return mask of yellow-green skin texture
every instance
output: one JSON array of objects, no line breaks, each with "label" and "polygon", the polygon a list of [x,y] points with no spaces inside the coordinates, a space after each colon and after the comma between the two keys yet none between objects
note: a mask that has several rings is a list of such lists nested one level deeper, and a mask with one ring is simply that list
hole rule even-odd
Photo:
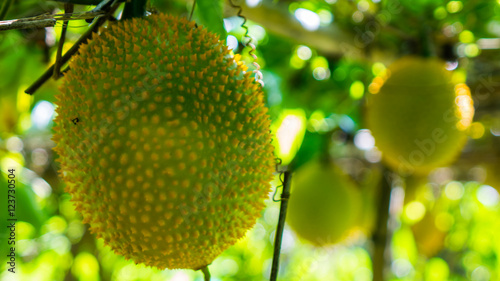
[{"label": "yellow-green skin texture", "polygon": [[347,175],[343,173],[340,169],[332,164],[325,164],[319,161],[311,161],[298,169],[294,174],[292,178],[291,194],[290,196],[287,214],[287,222],[297,235],[314,245],[318,246],[322,246],[336,243],[342,240],[347,236],[358,221],[361,209],[361,195],[358,188]]},{"label": "yellow-green skin texture", "polygon": [[54,139],[57,144],[61,173],[77,209],[89,224],[92,231],[117,253],[136,262],[159,268],[179,268],[198,269],[211,263],[220,253],[243,237],[246,231],[253,226],[259,216],[269,192],[274,162],[267,109],[264,105],[261,86],[245,69],[244,65],[231,55],[224,43],[215,35],[187,20],[161,14],[113,23],[81,48],[79,55],[70,62],[71,71],[67,73],[59,95]]},{"label": "yellow-green skin texture", "polygon": [[405,57],[392,64],[389,68],[390,76],[385,82],[378,93],[370,95],[367,102],[366,122],[374,137],[376,146],[382,151],[384,161],[394,170],[402,174],[426,173],[437,167],[448,165],[458,156],[466,141],[466,130],[472,119],[473,112],[472,101],[468,89],[456,92],[455,86],[452,82],[451,72],[445,69],[445,63],[437,59],[431,58]]}]

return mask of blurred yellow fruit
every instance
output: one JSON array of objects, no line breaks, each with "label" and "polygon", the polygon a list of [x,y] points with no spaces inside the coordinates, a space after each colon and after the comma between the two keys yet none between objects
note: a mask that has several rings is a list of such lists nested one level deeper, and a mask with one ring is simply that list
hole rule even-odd
[{"label": "blurred yellow fruit", "polygon": [[401,174],[426,173],[434,168],[450,164],[458,155],[466,141],[466,131],[471,124],[474,112],[470,91],[465,84],[453,84],[451,72],[446,70],[444,61],[432,58],[404,57],[393,63],[383,75],[375,78],[370,88],[372,93],[367,102],[367,111],[366,118],[367,124],[375,139],[376,145],[383,153],[383,159],[390,167]]},{"label": "blurred yellow fruit", "polygon": [[343,173],[340,169],[332,164],[325,165],[318,161],[313,161],[306,164],[296,171],[292,179],[292,192],[288,208],[287,220],[292,229],[301,237],[315,245],[319,246],[337,243],[345,237],[358,220],[358,216],[361,208],[361,196],[357,187],[348,176]]},{"label": "blurred yellow fruit", "polygon": [[432,186],[426,177],[415,175],[405,178],[405,189],[404,208],[400,218],[403,223],[410,225],[419,253],[427,257],[433,257],[443,248],[447,232],[453,223],[452,218],[450,222],[449,214],[443,210],[445,205],[442,197],[435,197]]}]

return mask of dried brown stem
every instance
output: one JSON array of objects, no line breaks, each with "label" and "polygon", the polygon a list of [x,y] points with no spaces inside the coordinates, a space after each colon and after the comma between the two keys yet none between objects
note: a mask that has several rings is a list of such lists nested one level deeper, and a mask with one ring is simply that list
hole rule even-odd
[{"label": "dried brown stem", "polygon": [[57,14],[53,15],[47,14],[32,17],[10,20],[0,21],[0,30],[24,29],[39,28],[52,27],[56,25],[57,21],[82,20],[91,19],[105,15],[106,13],[105,11],[93,10],[92,11],[79,13],[71,13]]}]

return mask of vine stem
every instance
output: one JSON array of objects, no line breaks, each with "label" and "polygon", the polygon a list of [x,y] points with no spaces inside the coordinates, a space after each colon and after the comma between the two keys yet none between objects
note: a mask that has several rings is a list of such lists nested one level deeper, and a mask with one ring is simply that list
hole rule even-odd
[{"label": "vine stem", "polygon": [[281,196],[281,202],[280,211],[276,233],[275,238],[273,257],[272,266],[271,270],[270,281],[276,281],[278,276],[280,255],[282,240],[283,232],[285,224],[286,214],[289,199],[290,195],[290,191],[291,171],[285,171],[284,174],[283,186],[283,190]]},{"label": "vine stem", "polygon": [[204,276],[204,281],[210,281],[211,278],[210,273],[208,267],[209,266],[206,266],[200,269],[202,272]]},{"label": "vine stem", "polygon": [[193,0],[193,3],[191,11],[190,10],[189,21],[193,20],[192,19],[192,18],[196,5],[196,0]]},{"label": "vine stem", "polygon": [[[54,79],[58,79],[61,74],[60,72],[62,52],[65,41],[68,23],[67,19],[63,22],[63,26],[61,32],[60,38],[56,55],[56,60],[54,64],[54,68],[53,77]],[[74,8],[74,5],[70,3],[64,3],[65,13],[72,13]]]},{"label": "vine stem", "polygon": [[[98,18],[95,22],[78,40],[60,59],[60,65],[65,64],[73,55],[77,53],[81,44],[86,42],[87,40],[92,38],[94,32],[97,32],[98,28],[107,20],[108,16],[104,16]],[[25,93],[32,95],[48,80],[52,77],[53,73],[54,73],[55,65],[52,65],[49,69],[44,72],[41,77],[40,77],[29,87],[25,91]],[[118,7],[120,3],[117,3],[115,6],[111,7],[107,14],[108,15],[112,15],[113,13]]]},{"label": "vine stem", "polygon": [[374,247],[372,259],[373,261],[373,281],[384,281],[384,272],[386,261],[385,255],[388,237],[388,224],[391,192],[390,170],[384,166],[383,175],[381,178],[381,185],[379,201],[379,205],[376,224],[376,228],[372,236],[372,239]]}]

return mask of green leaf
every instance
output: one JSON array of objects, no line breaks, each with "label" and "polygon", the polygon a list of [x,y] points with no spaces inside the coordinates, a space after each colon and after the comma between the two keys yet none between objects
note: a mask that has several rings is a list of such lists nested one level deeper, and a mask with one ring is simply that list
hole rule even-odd
[{"label": "green leaf", "polygon": [[298,169],[301,166],[319,155],[321,151],[319,150],[325,145],[324,142],[326,141],[323,134],[312,132],[308,131],[310,130],[306,130],[303,139],[302,144],[295,157],[292,163],[293,169],[294,170]]},{"label": "green leaf", "polygon": [[221,40],[225,40],[227,36],[223,21],[223,2],[219,0],[196,0],[196,15],[199,20],[199,22],[211,31],[219,35]]},{"label": "green leaf", "polygon": [[[2,209],[0,213],[0,227],[5,231],[5,223],[8,223],[9,214],[7,211],[7,200],[10,199],[15,200],[15,218],[19,221],[24,221],[30,223],[36,230],[38,234],[41,227],[44,223],[46,219],[46,215],[36,200],[36,196],[30,187],[20,182],[16,176],[15,181],[15,193],[11,194],[8,191],[7,185],[3,184],[0,188],[0,199],[2,203]],[[1,182],[7,182],[6,177],[0,177]],[[0,239],[5,233],[0,232]],[[14,197],[8,198],[9,194]]]},{"label": "green leaf", "polygon": [[19,221],[23,221],[28,222],[33,225],[37,232],[39,232],[46,219],[46,215],[39,205],[36,200],[36,196],[31,188],[22,184],[18,183],[18,185],[16,188],[16,216]]}]

